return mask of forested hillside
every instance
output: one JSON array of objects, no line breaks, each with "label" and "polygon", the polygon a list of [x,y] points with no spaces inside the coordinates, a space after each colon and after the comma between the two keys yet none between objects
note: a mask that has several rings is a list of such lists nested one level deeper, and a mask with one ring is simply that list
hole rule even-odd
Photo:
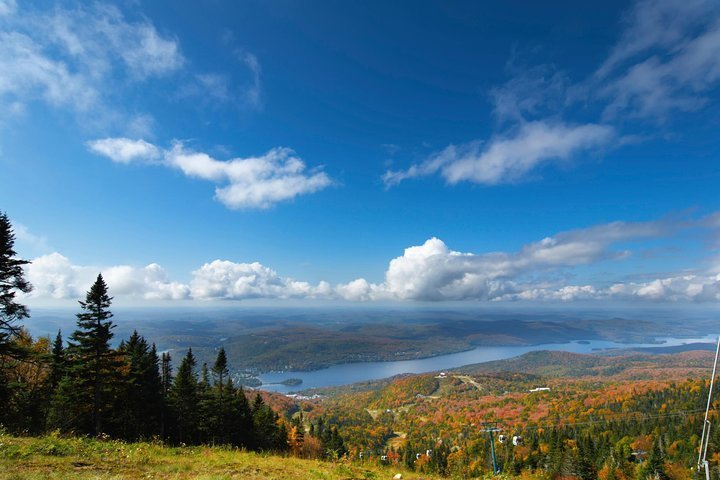
[{"label": "forested hillside", "polygon": [[[641,355],[619,356],[580,355],[555,352],[534,352],[515,359],[466,367],[453,371],[400,378],[376,388],[366,385],[364,391],[335,392],[334,396],[306,407],[338,423],[352,456],[385,455],[386,461],[420,471],[452,476],[482,476],[492,471],[489,427],[499,428],[493,435],[499,469],[507,474],[539,475],[546,478],[643,478],[657,474],[661,478],[692,478],[692,466],[697,463],[697,451],[708,390],[712,352],[703,351],[666,355]],[[712,434],[710,449],[713,469],[717,470],[720,442],[720,431]]]}]

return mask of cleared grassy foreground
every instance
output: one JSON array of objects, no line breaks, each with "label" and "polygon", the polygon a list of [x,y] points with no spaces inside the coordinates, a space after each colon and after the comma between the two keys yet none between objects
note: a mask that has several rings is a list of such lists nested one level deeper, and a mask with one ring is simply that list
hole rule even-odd
[{"label": "cleared grassy foreground", "polygon": [[286,479],[290,478],[327,480],[344,479],[391,479],[395,473],[402,473],[404,479],[435,478],[390,468],[384,469],[374,465],[365,466],[326,462],[260,454],[215,447],[168,447],[154,443],[126,443],[115,441],[101,441],[85,438],[63,438],[55,436],[48,436],[37,438],[23,438],[0,435],[0,479],[203,479]]}]

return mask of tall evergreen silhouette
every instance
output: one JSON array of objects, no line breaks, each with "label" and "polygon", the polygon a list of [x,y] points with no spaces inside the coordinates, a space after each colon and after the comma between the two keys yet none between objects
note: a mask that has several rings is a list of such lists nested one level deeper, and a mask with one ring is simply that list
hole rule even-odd
[{"label": "tall evergreen silhouette", "polygon": [[[72,359],[70,373],[75,389],[77,411],[76,412],[77,428],[96,435],[103,433],[105,414],[118,392],[116,378],[120,364],[117,354],[110,346],[114,326],[111,320],[113,316],[109,308],[113,299],[109,296],[107,285],[100,273],[95,282],[87,293],[85,301],[79,301],[82,310],[77,316],[77,328],[70,338],[69,353]],[[84,418],[91,420],[91,424],[87,423]]]},{"label": "tall evergreen silhouette", "polygon": [[30,315],[26,306],[16,301],[15,297],[18,292],[29,293],[33,288],[25,278],[23,268],[29,261],[16,258],[16,253],[14,249],[15,236],[9,219],[5,213],[0,213],[0,355],[6,355],[12,351],[10,340],[12,336],[18,334],[20,326],[16,323]]},{"label": "tall evergreen silhouette", "polygon": [[50,366],[50,371],[48,379],[49,387],[54,390],[66,373],[66,353],[63,342],[61,331],[59,329],[52,346]]},{"label": "tall evergreen silhouette", "polygon": [[169,393],[169,400],[173,410],[176,427],[175,436],[179,442],[187,443],[191,443],[195,441],[197,436],[198,418],[200,400],[198,392],[198,384],[197,373],[195,372],[196,364],[196,360],[190,348],[181,362],[176,373],[174,381]]},{"label": "tall evergreen silhouette", "polygon": [[228,364],[226,353],[224,347],[221,347],[218,352],[215,363],[214,364],[212,370],[216,378],[216,385],[220,385],[221,389],[224,384],[224,378],[229,375]]}]

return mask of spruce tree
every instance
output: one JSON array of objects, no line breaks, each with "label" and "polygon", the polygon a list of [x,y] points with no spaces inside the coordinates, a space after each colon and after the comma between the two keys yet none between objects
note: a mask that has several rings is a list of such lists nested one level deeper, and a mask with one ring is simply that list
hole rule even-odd
[{"label": "spruce tree", "polygon": [[16,324],[19,321],[30,316],[27,307],[15,301],[15,297],[18,292],[27,293],[33,289],[30,283],[25,279],[23,267],[31,262],[16,258],[16,253],[14,249],[15,236],[10,221],[5,213],[0,213],[0,355],[11,354],[15,353],[10,341],[13,336],[18,334],[20,327]]},{"label": "spruce tree", "polygon": [[662,480],[669,480],[670,478],[665,468],[665,458],[660,445],[660,439],[658,438],[653,443],[652,448],[647,460],[643,463],[638,475],[639,480],[653,479]]},{"label": "spruce tree", "polygon": [[161,418],[160,432],[161,438],[166,438],[170,421],[170,413],[168,412],[169,394],[172,384],[173,379],[172,374],[171,355],[167,352],[163,352],[161,356],[161,387],[162,395]]},{"label": "spruce tree", "polygon": [[183,359],[178,369],[171,389],[169,393],[170,400],[176,421],[176,437],[177,441],[185,443],[193,443],[197,438],[199,402],[197,373],[195,372],[196,360],[190,348]]},{"label": "spruce tree", "polygon": [[65,374],[66,360],[65,356],[66,352],[63,343],[62,335],[59,329],[52,347],[51,356],[50,371],[48,379],[49,387],[53,390],[55,389]]},{"label": "spruce tree", "polygon": [[[87,293],[85,301],[79,301],[82,311],[77,316],[77,330],[70,336],[70,345],[68,349],[72,359],[70,374],[76,389],[79,403],[77,419],[79,428],[97,436],[103,432],[105,415],[116,393],[119,363],[117,353],[109,346],[113,335],[112,330],[114,326],[111,320],[113,315],[109,309],[112,299],[109,295],[107,286],[100,273],[95,282]],[[93,422],[88,425],[82,418],[88,418]]]},{"label": "spruce tree", "polygon": [[126,374],[124,380],[124,394],[118,397],[117,409],[124,437],[128,440],[136,440],[140,438],[149,438],[160,430],[162,403],[162,384],[155,346],[150,347],[144,338],[134,331],[128,341],[123,343],[118,350],[124,356]]},{"label": "spruce tree", "polygon": [[220,347],[216,360],[213,366],[212,370],[216,377],[216,385],[220,385],[221,389],[224,383],[224,378],[229,375],[228,364],[226,353],[224,347]]},{"label": "spruce tree", "polygon": [[[28,293],[32,288],[24,277],[23,266],[30,262],[16,258],[14,247],[15,236],[10,222],[6,214],[0,212],[0,360],[11,359],[11,364],[15,361],[28,355],[15,339],[21,332],[21,328],[17,322],[30,316],[27,307],[15,301],[17,292]],[[9,403],[13,395],[13,390],[17,390],[17,386],[11,386],[11,374],[6,361],[0,361],[0,407],[0,424],[11,424],[14,419],[8,418],[10,412],[6,407]]]}]

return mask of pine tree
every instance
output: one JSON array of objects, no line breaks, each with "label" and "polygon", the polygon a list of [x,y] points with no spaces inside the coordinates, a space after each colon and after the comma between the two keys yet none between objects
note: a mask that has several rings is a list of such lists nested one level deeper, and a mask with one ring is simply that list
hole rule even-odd
[{"label": "pine tree", "polygon": [[17,335],[20,327],[15,324],[19,321],[30,316],[27,307],[15,301],[16,292],[28,293],[32,290],[32,286],[24,277],[23,267],[31,262],[15,258],[16,254],[14,247],[15,236],[10,221],[5,213],[0,213],[0,355],[16,353],[10,343],[12,336]]},{"label": "pine tree", "polygon": [[[77,391],[78,401],[77,428],[96,435],[103,433],[105,415],[116,393],[118,369],[120,365],[117,354],[109,345],[113,335],[112,330],[114,326],[111,319],[113,315],[109,310],[112,300],[108,293],[108,288],[100,273],[95,282],[87,293],[85,301],[80,301],[82,312],[77,315],[77,329],[71,336],[68,350],[72,360],[70,375]],[[88,425],[84,418],[92,419],[92,423]]]}]

